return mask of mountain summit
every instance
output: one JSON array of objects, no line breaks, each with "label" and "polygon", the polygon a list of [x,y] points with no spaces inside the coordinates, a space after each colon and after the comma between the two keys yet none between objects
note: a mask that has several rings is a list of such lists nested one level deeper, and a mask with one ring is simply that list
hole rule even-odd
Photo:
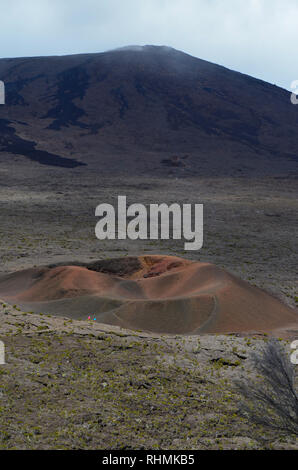
[{"label": "mountain summit", "polygon": [[298,150],[297,134],[298,122],[298,107],[291,104],[289,92],[271,84],[194,57],[169,47],[168,46],[129,46],[102,53],[60,56],[7,59],[0,59],[0,79],[4,81],[6,89],[6,104],[0,106],[0,145],[1,159],[12,154],[22,155],[43,164],[70,167],[85,165],[106,172],[163,174],[172,173],[183,175],[247,175],[286,174],[297,172]]}]

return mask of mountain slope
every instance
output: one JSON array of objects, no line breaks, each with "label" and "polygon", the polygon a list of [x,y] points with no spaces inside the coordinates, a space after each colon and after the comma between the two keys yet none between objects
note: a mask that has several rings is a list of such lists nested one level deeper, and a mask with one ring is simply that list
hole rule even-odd
[{"label": "mountain slope", "polygon": [[298,147],[296,136],[298,121],[298,107],[291,104],[289,92],[264,82],[193,57],[168,47],[146,46],[119,49],[103,53],[55,57],[0,59],[0,78],[6,84],[6,104],[0,107],[0,151],[8,157],[11,153],[26,156],[41,163],[69,167],[85,164],[103,171],[146,173],[162,173],[174,172],[178,174],[236,175],[285,174],[297,171]]}]

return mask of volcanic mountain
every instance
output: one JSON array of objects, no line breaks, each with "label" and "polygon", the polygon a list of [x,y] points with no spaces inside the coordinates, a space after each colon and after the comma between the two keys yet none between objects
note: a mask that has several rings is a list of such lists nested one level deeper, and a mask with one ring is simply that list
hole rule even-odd
[{"label": "volcanic mountain", "polygon": [[169,47],[157,46],[136,46],[101,53],[64,56],[0,59],[0,79],[5,82],[6,104],[0,106],[0,157],[8,160],[13,153],[46,165],[54,165],[68,168],[85,165],[105,173],[126,172],[133,174],[166,174],[173,172],[182,175],[247,175],[286,174],[297,172],[298,150],[297,132],[298,122],[298,107],[291,104],[289,92],[265,82],[194,57]]},{"label": "volcanic mountain", "polygon": [[267,293],[239,279],[210,263],[194,262],[177,257],[155,255],[101,260],[89,264],[79,263],[65,266],[57,265],[29,269],[5,275],[0,278],[0,297],[27,310],[65,316],[80,320],[95,319],[100,322],[131,329],[170,334],[236,333],[267,333],[287,338],[298,334],[298,313]]}]

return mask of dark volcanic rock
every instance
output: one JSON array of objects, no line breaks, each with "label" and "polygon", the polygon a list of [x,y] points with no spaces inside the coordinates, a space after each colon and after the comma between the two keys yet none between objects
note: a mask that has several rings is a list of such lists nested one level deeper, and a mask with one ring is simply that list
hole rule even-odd
[{"label": "dark volcanic rock", "polygon": [[[0,78],[6,84],[6,105],[0,107],[0,131],[2,152],[24,155],[41,163],[73,167],[81,162],[104,172],[124,172],[164,174],[169,172],[169,167],[184,175],[240,175],[286,174],[297,172],[298,145],[296,135],[298,120],[298,107],[290,103],[290,92],[257,79],[196,58],[168,47],[146,46],[134,48],[125,48],[103,53],[66,56],[5,59],[0,59]],[[188,155],[187,163],[173,159],[173,155]]]}]

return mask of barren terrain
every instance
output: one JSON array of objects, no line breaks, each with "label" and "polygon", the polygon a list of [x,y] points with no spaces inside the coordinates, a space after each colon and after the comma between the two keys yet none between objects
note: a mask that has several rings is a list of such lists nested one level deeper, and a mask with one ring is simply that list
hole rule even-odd
[{"label": "barren terrain", "polygon": [[[236,390],[234,382],[242,378],[256,379],[250,359],[251,352],[257,350],[267,338],[257,336],[250,338],[218,335],[184,336],[151,335],[140,332],[124,330],[90,321],[78,321],[21,311],[6,304],[0,304],[1,337],[6,347],[6,365],[0,367],[0,449],[7,449],[218,449],[298,449],[298,441],[292,436],[253,424],[240,414],[239,403],[241,398]],[[290,346],[285,343],[288,352]]]},{"label": "barren terrain", "polygon": [[[0,242],[1,274],[40,265],[80,261],[84,262],[107,258],[148,254],[160,254],[181,256],[187,259],[214,263],[241,278],[276,295],[289,305],[294,307],[297,294],[297,242],[298,222],[297,217],[298,201],[298,178],[180,178],[174,175],[163,178],[130,177],[126,175],[114,177],[105,177],[87,168],[65,170],[45,167],[14,157],[1,154],[0,191],[1,237]],[[204,203],[204,247],[198,251],[184,251],[184,240],[136,240],[98,240],[95,236],[95,209],[98,204],[105,202],[117,205],[117,195],[126,195],[128,204],[139,202],[144,204],[157,203]]]},{"label": "barren terrain", "polygon": [[[249,353],[266,340],[266,336],[240,337],[233,335],[169,336],[122,330],[93,322],[26,312],[3,301],[0,311],[1,319],[0,338],[5,343],[7,364],[0,369],[1,448],[84,448],[229,449],[298,448],[294,438],[252,425],[238,414],[239,398],[233,386],[233,377],[247,377],[251,369]],[[45,168],[16,157],[2,156],[0,171],[1,250],[1,274],[45,264],[79,261],[87,262],[105,258],[149,254],[170,254],[189,259],[210,262],[271,293],[293,308],[297,305],[297,178],[193,178],[181,179],[174,173],[164,178],[132,177],[124,176],[106,177],[82,167],[73,169]],[[184,252],[183,241],[98,241],[95,236],[95,206],[102,202],[116,203],[116,195],[127,195],[129,203],[175,202],[204,203],[204,246],[199,252]]]}]

